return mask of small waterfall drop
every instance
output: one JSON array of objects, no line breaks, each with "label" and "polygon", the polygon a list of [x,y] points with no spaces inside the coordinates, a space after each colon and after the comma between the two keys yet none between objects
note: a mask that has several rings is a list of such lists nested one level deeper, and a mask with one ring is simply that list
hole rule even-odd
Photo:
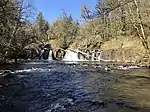
[{"label": "small waterfall drop", "polygon": [[79,59],[78,56],[78,52],[76,51],[67,50],[65,55],[63,61],[85,61],[83,59]]},{"label": "small waterfall drop", "polygon": [[50,50],[49,53],[48,60],[53,60],[52,57],[52,50]]},{"label": "small waterfall drop", "polygon": [[41,49],[39,59],[43,59],[43,57],[44,49]]},{"label": "small waterfall drop", "polygon": [[95,53],[93,51],[91,57],[92,55],[92,57],[91,61],[95,61]]}]

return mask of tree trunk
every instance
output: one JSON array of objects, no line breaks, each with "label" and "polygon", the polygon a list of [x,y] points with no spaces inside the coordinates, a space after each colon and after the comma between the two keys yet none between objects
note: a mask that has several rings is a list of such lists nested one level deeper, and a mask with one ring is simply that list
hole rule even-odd
[{"label": "tree trunk", "polygon": [[139,36],[141,40],[146,52],[150,59],[150,50],[148,45],[147,38],[145,35],[145,34],[142,22],[142,18],[140,14],[140,11],[138,5],[137,0],[133,0],[135,1],[133,2],[136,8],[136,10],[138,17],[140,25],[140,32],[138,30],[139,34],[141,32],[141,36]]}]

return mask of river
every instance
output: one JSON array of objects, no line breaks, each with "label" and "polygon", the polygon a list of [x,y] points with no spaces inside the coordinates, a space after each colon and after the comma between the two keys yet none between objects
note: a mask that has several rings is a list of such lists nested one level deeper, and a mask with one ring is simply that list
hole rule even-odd
[{"label": "river", "polygon": [[[142,84],[146,82],[146,89],[149,90],[149,79],[143,76],[142,79],[135,80],[135,78],[125,79],[126,74],[132,74],[139,73],[143,74],[148,73],[148,69],[139,69],[125,70],[113,69],[109,71],[105,71],[99,64],[73,63],[69,63],[53,61],[29,61],[22,64],[18,64],[1,66],[0,69],[1,76],[0,79],[0,112],[150,112],[150,108],[147,107],[150,105],[142,106],[136,102],[141,102],[148,98],[139,99],[138,95],[132,95],[133,90],[139,88],[139,91],[144,85],[139,85],[137,87],[136,83]],[[2,73],[7,70],[11,71],[11,73]],[[145,102],[149,103],[150,99]],[[129,84],[133,86],[125,86]],[[134,99],[137,97],[138,101]],[[132,94],[126,94],[126,92]],[[135,82],[130,82],[134,80]],[[123,84],[128,83],[125,85]]]}]

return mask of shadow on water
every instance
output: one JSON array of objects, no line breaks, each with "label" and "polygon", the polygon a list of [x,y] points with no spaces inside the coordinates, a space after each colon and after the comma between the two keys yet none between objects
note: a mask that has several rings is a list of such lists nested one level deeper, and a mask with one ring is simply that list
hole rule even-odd
[{"label": "shadow on water", "polygon": [[[118,70],[112,70],[107,72],[103,69],[97,64],[73,63],[69,63],[50,61],[52,62],[44,61],[37,61],[33,62],[25,62],[24,64],[14,65],[7,65],[0,68],[0,75],[1,73],[0,82],[0,112],[150,112],[150,98],[149,94],[150,88],[149,78],[145,78],[148,71],[147,69]],[[4,70],[11,70],[4,73]]]}]

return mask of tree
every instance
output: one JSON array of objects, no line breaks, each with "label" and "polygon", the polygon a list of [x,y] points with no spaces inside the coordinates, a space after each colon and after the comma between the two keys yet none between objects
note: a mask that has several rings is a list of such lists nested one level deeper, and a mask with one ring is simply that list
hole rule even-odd
[{"label": "tree", "polygon": [[86,5],[83,5],[81,9],[81,17],[86,20],[92,19],[92,12],[89,8],[88,9]]},{"label": "tree", "polygon": [[[29,16],[30,18],[30,11],[31,5],[27,4],[25,4],[24,0],[1,0],[0,3],[0,39],[1,39],[0,44],[0,54],[2,58],[1,58],[2,60],[11,59],[15,59],[16,62],[18,57],[19,59],[20,57],[24,51],[24,47],[28,44],[29,44],[36,40],[35,37],[36,36],[35,33],[33,35],[33,27],[30,26],[32,26],[28,21]],[[25,29],[27,29],[32,32],[29,32]]]},{"label": "tree", "polygon": [[44,42],[48,40],[48,37],[47,32],[49,28],[49,24],[44,18],[42,12],[39,12],[37,18],[36,22],[37,20],[36,24],[37,22],[37,30],[39,41],[40,39],[43,43]]},{"label": "tree", "polygon": [[73,42],[76,37],[78,29],[78,24],[77,26],[76,22],[74,22],[71,15],[68,16],[64,11],[63,13],[59,19],[55,21],[55,23],[51,25],[50,30],[48,32],[49,37],[53,39],[57,40],[58,47],[65,49],[69,47]]},{"label": "tree", "polygon": [[136,25],[136,24],[133,23],[135,28],[136,28],[138,34],[140,39],[141,39],[141,41],[144,47],[146,52],[150,59],[150,50],[148,44],[147,37],[146,37],[144,29],[142,19],[142,15],[141,17],[139,6],[137,0],[133,0],[134,5],[136,9],[136,13],[138,20],[137,20],[139,24],[139,29]]}]

